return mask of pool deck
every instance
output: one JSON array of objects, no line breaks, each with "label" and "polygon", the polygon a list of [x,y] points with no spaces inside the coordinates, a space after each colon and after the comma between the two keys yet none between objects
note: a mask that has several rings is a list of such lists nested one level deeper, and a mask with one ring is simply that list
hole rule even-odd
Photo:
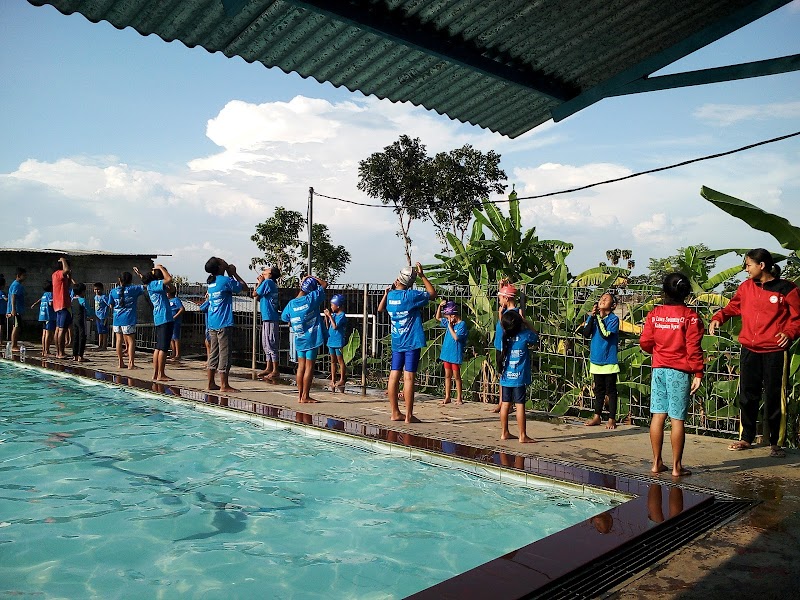
[{"label": "pool deck", "polygon": [[[688,434],[684,462],[694,474],[674,483],[693,489],[710,489],[761,502],[756,507],[728,523],[706,533],[604,596],[612,598],[728,598],[732,594],[765,598],[791,598],[800,587],[800,477],[800,451],[789,450],[785,459],[769,458],[769,448],[759,447],[743,452],[728,452],[726,440]],[[241,391],[226,396],[397,431],[512,454],[583,465],[641,478],[650,477],[651,453],[647,428],[623,425],[613,432],[601,427],[584,428],[582,421],[527,421],[528,434],[538,441],[534,444],[520,444],[515,440],[500,441],[498,415],[491,412],[492,405],[477,403],[441,406],[436,398],[418,395],[414,413],[423,423],[409,424],[390,421],[386,396],[376,392],[363,397],[358,387],[349,385],[346,393],[332,393],[316,385],[312,393],[318,404],[300,404],[290,378],[284,375],[280,385],[251,379],[251,371],[235,367],[230,383]],[[88,352],[86,367],[118,376],[147,380],[152,372],[149,354],[137,353],[138,370],[118,369],[114,352]],[[201,391],[206,386],[202,361],[185,361],[168,365],[167,373],[179,387]],[[27,363],[43,365],[37,349],[31,348]],[[664,460],[668,465],[672,458],[667,431],[664,448]],[[656,478],[663,483],[674,482],[669,472]],[[163,393],[165,387],[154,382],[151,391]],[[50,361],[55,364],[76,365],[73,361]],[[516,430],[512,416],[512,433]]]}]

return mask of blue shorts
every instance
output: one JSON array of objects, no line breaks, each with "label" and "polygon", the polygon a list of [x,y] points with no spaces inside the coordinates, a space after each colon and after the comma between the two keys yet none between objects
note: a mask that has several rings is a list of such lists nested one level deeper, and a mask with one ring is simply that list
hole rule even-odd
[{"label": "blue shorts", "polygon": [[173,321],[174,324],[172,336],[172,340],[180,340],[181,336],[181,331],[182,319]]},{"label": "blue shorts", "polygon": [[651,396],[650,411],[654,414],[668,414],[671,419],[685,421],[689,408],[691,382],[693,375],[682,371],[664,367],[652,368],[651,387]]},{"label": "blue shorts", "polygon": [[64,329],[70,326],[72,322],[72,318],[69,309],[62,309],[57,311],[56,312],[56,327],[59,328]]},{"label": "blue shorts", "polygon": [[319,347],[308,350],[297,350],[297,355],[298,359],[312,360],[316,360],[318,355]]},{"label": "blue shorts", "polygon": [[329,347],[329,352],[331,356],[341,356],[343,355],[342,350],[342,348],[338,347],[332,347],[334,348]]},{"label": "blue shorts", "polygon": [[56,322],[54,321],[43,321],[42,323],[42,327],[44,331],[54,331],[56,327]]},{"label": "blue shorts", "polygon": [[96,325],[97,333],[102,335],[103,334],[108,334],[108,326],[104,320],[100,320],[99,318],[96,318],[95,323],[96,321]]},{"label": "blue shorts", "polygon": [[391,371],[397,371],[404,370],[407,372],[411,372],[416,373],[419,363],[422,349],[418,348],[417,349],[405,351],[392,351]]},{"label": "blue shorts", "polygon": [[519,404],[524,404],[526,401],[526,392],[527,386],[523,386],[511,387],[501,386],[501,401],[504,402]]}]

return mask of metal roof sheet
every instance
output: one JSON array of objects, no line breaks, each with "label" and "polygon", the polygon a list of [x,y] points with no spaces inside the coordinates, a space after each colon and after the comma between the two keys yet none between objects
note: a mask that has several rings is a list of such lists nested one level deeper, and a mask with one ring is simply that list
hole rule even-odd
[{"label": "metal roof sheet", "polygon": [[78,12],[93,22],[106,21],[118,28],[131,27],[143,35],[155,34],[163,38],[273,67],[393,101],[408,101],[457,119],[515,137],[550,119],[553,113],[560,119],[602,98],[630,82],[639,79],[787,3],[789,0],[702,0],[671,2],[643,0],[353,0],[337,2],[285,0],[28,0],[33,5],[50,4],[66,15]]},{"label": "metal roof sheet", "polygon": [[22,253],[47,254],[69,256],[95,256],[118,257],[136,257],[155,258],[159,256],[172,256],[168,254],[152,253],[131,253],[113,252],[98,250],[58,249],[18,248],[0,248],[0,253]]}]

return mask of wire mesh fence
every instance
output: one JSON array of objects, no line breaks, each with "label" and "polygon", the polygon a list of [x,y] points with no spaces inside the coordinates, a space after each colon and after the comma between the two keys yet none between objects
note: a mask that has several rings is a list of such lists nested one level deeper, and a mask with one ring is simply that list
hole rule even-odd
[{"label": "wire mesh fence", "polygon": [[[578,332],[600,290],[590,287],[537,285],[520,287],[520,303],[525,315],[540,335],[540,345],[532,351],[533,381],[527,391],[531,408],[549,413],[589,415],[593,410],[592,377],[589,372],[589,341]],[[497,286],[437,286],[439,298],[422,309],[428,345],[423,349],[417,374],[418,390],[435,395],[444,393],[444,373],[439,357],[446,330],[434,317],[438,303],[443,299],[455,301],[470,329],[462,367],[465,400],[496,403],[500,397],[494,342],[495,325],[498,319]],[[386,285],[376,284],[333,285],[327,289],[326,298],[339,293],[346,299],[343,308],[348,315],[351,351],[348,356],[348,382],[379,389],[386,387],[391,361],[390,322],[388,314],[376,312]],[[618,302],[615,312],[621,321],[618,386],[620,417],[638,425],[649,421],[650,358],[639,349],[638,340],[642,319],[658,300],[658,289],[614,289]],[[704,339],[707,368],[702,387],[693,398],[685,426],[692,432],[722,435],[738,433],[738,412],[734,400],[738,387],[738,346],[731,335]],[[263,369],[265,356],[259,340],[261,323],[257,299],[240,294],[234,301],[234,365]],[[190,358],[205,358],[205,315],[198,309],[205,299],[206,288],[201,285],[180,285],[177,292],[185,308],[182,327],[182,356]],[[152,313],[146,300],[139,304],[138,348],[154,349],[155,341]],[[279,324],[279,364],[287,373],[294,367],[288,325]],[[318,377],[330,377],[330,356],[322,351],[315,365]],[[706,324],[718,306],[693,305]],[[296,294],[296,290],[281,288],[279,300],[281,308]]]}]

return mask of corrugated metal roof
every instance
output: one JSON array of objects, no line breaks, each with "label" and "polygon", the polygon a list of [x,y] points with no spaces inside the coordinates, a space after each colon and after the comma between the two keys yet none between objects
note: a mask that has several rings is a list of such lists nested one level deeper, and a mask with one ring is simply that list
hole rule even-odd
[{"label": "corrugated metal roof", "polygon": [[120,257],[136,257],[155,258],[159,256],[172,256],[168,254],[150,253],[125,253],[104,251],[98,250],[57,249],[17,248],[0,248],[0,253],[23,253],[46,254],[69,256],[97,256]]},{"label": "corrugated metal roof", "polygon": [[28,0],[33,5],[50,4],[66,15],[77,12],[94,22],[107,21],[118,28],[131,27],[143,35],[155,34],[167,41],[179,40],[190,47],[198,46],[312,78],[395,101],[409,101],[457,119],[515,137],[550,119],[552,110],[560,108],[563,116],[610,95],[609,91],[651,73],[788,2],[784,0],[703,0],[673,2],[646,0],[352,0],[337,2],[279,0]]}]

